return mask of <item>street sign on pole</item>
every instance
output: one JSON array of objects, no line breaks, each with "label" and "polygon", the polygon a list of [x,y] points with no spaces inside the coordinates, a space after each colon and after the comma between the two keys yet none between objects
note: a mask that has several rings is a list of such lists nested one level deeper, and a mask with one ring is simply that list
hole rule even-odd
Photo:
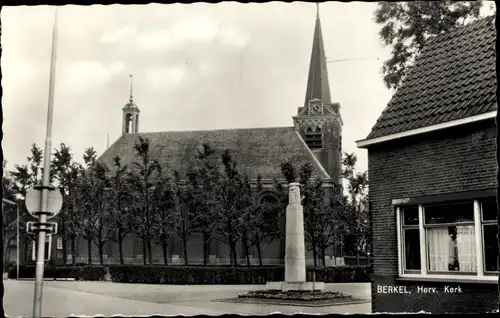
[{"label": "street sign on pole", "polygon": [[[43,224],[39,222],[30,221],[26,223],[26,232],[29,234],[34,234],[40,231],[40,226]],[[57,234],[58,224],[55,222],[48,222],[42,225],[46,225],[44,231],[49,234]]]},{"label": "street sign on pole", "polygon": [[37,218],[39,214],[43,214],[47,215],[47,218],[51,218],[57,215],[60,211],[62,207],[63,201],[62,195],[58,189],[54,188],[48,191],[47,206],[47,211],[39,211],[42,193],[43,190],[35,188],[28,190],[25,197],[25,202],[28,212],[33,216]]}]

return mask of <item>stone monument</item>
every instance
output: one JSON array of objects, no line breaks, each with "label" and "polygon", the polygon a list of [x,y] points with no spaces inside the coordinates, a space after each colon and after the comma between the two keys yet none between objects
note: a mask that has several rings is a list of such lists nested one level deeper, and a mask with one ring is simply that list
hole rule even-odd
[{"label": "stone monument", "polygon": [[289,203],[286,210],[285,262],[285,282],[267,282],[266,286],[266,290],[296,291],[319,291],[324,289],[324,282],[306,282],[306,266],[305,243],[304,231],[303,210],[301,202],[299,183],[290,183],[289,188]]}]

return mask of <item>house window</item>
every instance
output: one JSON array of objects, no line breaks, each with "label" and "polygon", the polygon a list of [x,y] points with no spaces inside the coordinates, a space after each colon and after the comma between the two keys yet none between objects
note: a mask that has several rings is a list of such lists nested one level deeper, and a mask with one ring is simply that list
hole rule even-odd
[{"label": "house window", "polygon": [[400,276],[419,276],[448,278],[457,277],[475,279],[496,279],[499,269],[497,259],[499,252],[497,241],[498,230],[496,220],[498,210],[496,199],[488,199],[446,203],[397,207],[398,233],[398,249],[400,272]]},{"label": "house window", "polygon": [[413,207],[406,207],[402,209],[403,218],[403,228],[404,244],[403,248],[404,254],[404,266],[405,272],[414,271],[420,272],[421,267],[420,248],[419,220],[418,217],[418,205]]},{"label": "house window", "polygon": [[62,237],[58,237],[57,240],[57,250],[62,250],[63,248],[63,244]]},{"label": "house window", "polygon": [[425,219],[424,224],[426,236],[428,272],[444,272],[454,271],[463,272],[477,272],[477,267],[476,246],[475,239],[474,214],[473,201],[468,202],[448,204],[424,206]]},{"label": "house window", "polygon": [[314,130],[310,128],[312,127],[308,127],[305,132],[304,139],[304,140],[310,149],[318,149],[322,148],[322,132],[320,127],[319,126]]},{"label": "house window", "polygon": [[495,199],[490,199],[488,200],[483,200],[481,203],[482,227],[483,235],[483,239],[482,241],[484,249],[484,260],[483,260],[486,273],[491,272],[498,272],[499,270],[498,263],[497,259],[499,254],[498,241],[497,237],[498,233],[498,228],[496,220],[498,211],[497,203]]}]

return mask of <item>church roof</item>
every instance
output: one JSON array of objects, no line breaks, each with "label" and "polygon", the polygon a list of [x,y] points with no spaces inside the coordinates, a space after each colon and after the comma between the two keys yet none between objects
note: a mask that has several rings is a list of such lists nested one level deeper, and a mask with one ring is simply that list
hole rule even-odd
[{"label": "church roof", "polygon": [[178,131],[126,134],[122,135],[114,144],[103,153],[99,159],[108,165],[112,165],[114,156],[120,156],[122,164],[130,164],[137,159],[133,147],[135,142],[139,136],[145,137],[150,140],[150,147],[151,157],[157,159],[164,168],[172,172],[175,169],[184,177],[190,160],[196,155],[196,149],[200,149],[203,142],[207,142],[217,151],[221,153],[228,148],[241,172],[245,172],[254,180],[259,174],[264,179],[280,179],[284,177],[281,172],[280,163],[290,160],[298,167],[307,162],[313,163],[314,175],[328,180],[330,177],[293,127],[275,127],[268,128],[230,129],[195,131]]},{"label": "church roof", "polygon": [[322,100],[324,104],[331,105],[331,100],[329,84],[325,51],[323,41],[319,11],[317,13],[314,32],[312,49],[310,63],[304,107],[307,107],[310,100],[316,98]]},{"label": "church roof", "polygon": [[496,90],[496,61],[495,48],[496,34],[494,22],[494,17],[488,17],[439,35],[434,38],[425,46],[408,75],[394,95],[372,129],[367,139],[371,139],[438,124],[490,112],[497,109]]}]

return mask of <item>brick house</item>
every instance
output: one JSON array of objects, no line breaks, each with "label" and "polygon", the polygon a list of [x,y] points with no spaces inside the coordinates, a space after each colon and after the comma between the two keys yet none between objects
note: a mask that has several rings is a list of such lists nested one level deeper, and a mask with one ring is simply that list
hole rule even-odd
[{"label": "brick house", "polygon": [[[280,168],[281,163],[290,160],[298,167],[307,162],[312,164],[315,176],[321,177],[329,191],[335,191],[337,185],[341,184],[341,140],[342,120],[340,114],[340,105],[331,100],[319,13],[316,18],[307,86],[305,92],[306,97],[304,103],[298,102],[297,114],[291,119],[289,127],[278,127],[197,131],[185,131],[139,132],[139,118],[142,113],[134,102],[131,89],[129,102],[122,109],[122,134],[98,159],[111,167],[115,156],[120,156],[122,164],[130,165],[137,159],[133,147],[139,136],[149,138],[151,157],[159,161],[165,171],[171,173],[175,169],[184,178],[189,161],[205,141],[218,151],[229,149],[238,166],[244,172],[254,181],[261,175],[264,191],[258,195],[261,202],[277,200],[274,190],[274,179],[285,181]],[[142,244],[139,238],[129,234],[124,245],[126,263],[142,263]],[[284,245],[282,241],[272,241],[262,248],[264,264],[278,264],[283,262]],[[229,264],[229,247],[215,239],[209,248],[209,259],[212,264]],[[203,262],[201,234],[194,233],[188,242],[188,256],[190,264],[198,264]],[[169,263],[183,263],[183,246],[180,238],[173,236],[167,252]],[[117,244],[110,243],[105,248],[105,262],[115,263],[119,261],[119,253]],[[77,262],[87,262],[87,244],[81,240],[78,249]],[[163,263],[161,246],[153,246],[154,262]],[[251,252],[252,263],[257,263],[257,251],[252,247]],[[333,264],[333,251],[328,251],[327,264]],[[238,250],[241,262],[246,262],[241,245]],[[61,251],[57,251],[57,256],[61,257]],[[99,260],[96,253],[94,262]],[[155,116],[150,113],[145,116]],[[312,264],[312,258],[307,261]]]},{"label": "brick house", "polygon": [[[484,312],[498,309],[499,298],[497,285],[499,270],[498,262],[497,219],[497,170],[496,145],[497,129],[495,121],[497,111],[496,80],[495,30],[494,17],[488,17],[435,37],[424,47],[413,68],[382,113],[366,139],[357,142],[357,146],[368,150],[370,217],[372,227],[373,259],[372,312],[414,312],[423,310],[434,313],[459,312]],[[388,286],[404,286],[395,291]]]}]

